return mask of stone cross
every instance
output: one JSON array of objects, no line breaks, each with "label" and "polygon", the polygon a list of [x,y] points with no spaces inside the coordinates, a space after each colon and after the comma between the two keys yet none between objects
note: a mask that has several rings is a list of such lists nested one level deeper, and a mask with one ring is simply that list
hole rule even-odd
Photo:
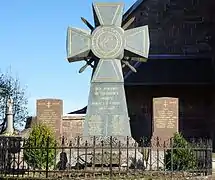
[{"label": "stone cross", "polygon": [[51,104],[48,100],[47,105],[47,107],[50,108]]},{"label": "stone cross", "polygon": [[166,99],[164,102],[164,106],[166,109],[167,105],[168,105]]},{"label": "stone cross", "polygon": [[[124,80],[122,70],[121,61],[124,56],[129,57],[138,57],[148,58],[149,48],[149,38],[148,25],[131,29],[125,30],[121,27],[124,7],[123,3],[93,3],[93,9],[95,25],[95,29],[88,31],[82,29],[69,27],[67,33],[67,57],[69,62],[77,61],[95,57],[99,59],[98,64],[92,78],[91,83],[90,92],[85,120],[84,131],[84,136],[131,136],[130,127],[124,88]],[[141,58],[137,59],[141,61]]]}]

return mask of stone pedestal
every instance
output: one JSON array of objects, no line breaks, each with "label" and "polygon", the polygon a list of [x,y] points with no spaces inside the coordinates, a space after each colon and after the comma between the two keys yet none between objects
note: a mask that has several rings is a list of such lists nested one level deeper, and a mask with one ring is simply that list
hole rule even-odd
[{"label": "stone pedestal", "polygon": [[13,116],[12,112],[8,112],[6,116],[7,120],[7,125],[6,130],[2,133],[4,134],[13,135],[14,133],[13,120]]},{"label": "stone pedestal", "polygon": [[[76,139],[72,142],[72,146],[78,147],[76,148],[78,149],[73,149],[71,153],[71,159],[67,162],[69,162],[71,167],[75,167],[78,163],[81,166],[92,166],[93,164],[98,165],[102,165],[108,167],[110,164],[119,166],[124,167],[132,168],[133,167],[139,168],[143,168],[144,164],[146,164],[143,158],[143,156],[140,149],[133,139],[134,138],[122,137],[82,137],[78,139]],[[71,152],[68,150],[67,155]]]},{"label": "stone pedestal", "polygon": [[123,136],[121,137],[131,136],[130,126],[125,95],[121,64],[120,60],[114,59],[107,59],[103,60],[100,60],[97,67],[92,79],[87,110],[87,113],[85,118],[84,131],[84,137],[93,136],[99,136],[103,137],[110,136]]},{"label": "stone pedestal", "polygon": [[6,120],[7,124],[6,129],[3,133],[5,135],[9,136],[14,134],[13,119],[13,99],[10,97],[7,102],[7,107],[6,116]]}]

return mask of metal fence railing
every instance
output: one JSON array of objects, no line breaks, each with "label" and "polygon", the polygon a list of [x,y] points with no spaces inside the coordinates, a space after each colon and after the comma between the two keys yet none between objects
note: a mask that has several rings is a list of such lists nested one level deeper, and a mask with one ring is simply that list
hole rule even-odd
[{"label": "metal fence railing", "polygon": [[210,175],[212,172],[212,144],[211,140],[205,139],[193,139],[186,143],[174,142],[172,139],[167,142],[163,142],[161,143],[159,138],[148,141],[143,138],[141,142],[136,142],[131,138],[117,138],[113,137],[101,138],[94,137],[90,138],[85,138],[77,137],[70,141],[63,138],[57,143],[50,142],[49,138],[43,141],[43,143],[37,144],[36,139],[34,143],[29,143],[29,140],[18,138],[0,137],[0,177],[26,177],[35,179],[67,177],[92,177],[106,177],[110,178],[117,176],[146,176],[152,173],[158,174],[160,176],[187,176]]}]

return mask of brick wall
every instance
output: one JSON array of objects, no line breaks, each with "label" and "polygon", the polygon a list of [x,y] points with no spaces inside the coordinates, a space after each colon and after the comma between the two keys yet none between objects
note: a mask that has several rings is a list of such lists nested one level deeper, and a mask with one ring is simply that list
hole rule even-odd
[{"label": "brick wall", "polygon": [[69,140],[76,137],[81,136],[82,136],[83,132],[84,118],[84,116],[82,115],[71,115],[69,116],[63,116],[62,123],[62,135],[68,140]]}]

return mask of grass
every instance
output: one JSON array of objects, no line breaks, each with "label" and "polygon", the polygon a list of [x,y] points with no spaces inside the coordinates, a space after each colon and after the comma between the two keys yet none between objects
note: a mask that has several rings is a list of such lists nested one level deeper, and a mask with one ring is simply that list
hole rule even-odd
[{"label": "grass", "polygon": [[[178,180],[184,180],[188,178],[191,179],[195,177],[194,176],[187,174],[182,173],[184,172],[178,173],[167,173],[154,172],[156,173],[142,174],[135,175],[133,174],[120,174],[122,175],[117,174],[113,174],[112,179],[115,180],[173,180],[171,179]],[[59,179],[64,180],[102,180],[106,180],[110,179],[110,175],[106,175],[100,176],[102,175],[96,176],[91,175],[89,176],[81,176],[77,177],[73,176],[67,177],[52,177],[45,179],[47,178],[42,177],[38,178],[22,177],[18,178],[19,177],[0,177],[0,180],[55,180]]]}]

